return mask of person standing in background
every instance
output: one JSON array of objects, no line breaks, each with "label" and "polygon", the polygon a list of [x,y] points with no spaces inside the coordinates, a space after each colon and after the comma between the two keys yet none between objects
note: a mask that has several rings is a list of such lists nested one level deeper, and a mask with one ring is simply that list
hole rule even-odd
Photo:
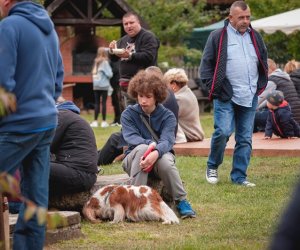
[{"label": "person standing in background", "polygon": [[[117,41],[113,40],[109,45],[110,52],[112,61],[120,60],[120,68],[119,66],[120,77],[119,82],[121,90],[121,95],[124,108],[125,108],[130,104],[134,104],[135,100],[130,99],[127,93],[128,84],[130,79],[140,70],[145,69],[150,66],[157,66],[157,58],[159,46],[159,41],[152,32],[148,31],[141,27],[140,20],[136,13],[128,12],[123,16],[122,20],[124,29],[127,34]],[[123,49],[123,53],[118,54],[114,55],[114,49],[117,48]]]},{"label": "person standing in background", "polygon": [[108,127],[109,125],[106,120],[106,103],[108,94],[108,90],[110,86],[110,79],[113,75],[112,69],[109,63],[106,49],[104,47],[100,47],[97,51],[97,55],[95,59],[92,72],[93,76],[93,87],[95,100],[94,121],[90,124],[92,128],[93,127],[98,127],[98,118],[100,110],[100,99],[101,97],[102,111],[102,118],[101,127],[104,128]]},{"label": "person standing in background", "polygon": [[[50,167],[50,144],[53,138],[57,124],[57,110],[55,106],[55,101],[61,95],[63,78],[63,66],[59,48],[59,41],[53,23],[44,7],[31,1],[0,0],[0,14],[2,19],[0,23],[0,86],[16,95],[17,105],[17,111],[5,117],[0,121],[0,171],[14,174],[19,168],[21,177],[21,193],[26,199],[30,200],[40,207],[47,209],[48,205],[48,183]],[[40,225],[36,214],[26,222],[24,215],[28,204],[25,203],[21,205],[20,211],[13,235],[13,249],[34,249],[39,250],[43,249],[46,229],[44,225]]]},{"label": "person standing in background", "polygon": [[248,181],[246,172],[249,164],[252,148],[252,136],[254,119],[258,96],[266,86],[268,77],[267,54],[267,50],[260,34],[251,27],[250,22],[251,15],[249,6],[243,1],[235,1],[230,8],[229,18],[225,20],[225,24],[223,28],[213,31],[210,35],[204,49],[199,71],[201,80],[210,88],[209,98],[213,99],[214,113],[214,132],[212,136],[210,153],[207,163],[206,178],[209,183],[214,184],[218,183],[218,166],[222,164],[226,145],[230,137],[234,130],[236,143],[233,155],[233,159],[231,175],[231,181],[235,184],[241,185],[247,187],[253,187],[256,185]]},{"label": "person standing in background", "polygon": [[114,110],[114,119],[110,126],[121,126],[120,123],[121,110],[120,101],[120,95],[119,76],[119,61],[110,61],[110,65],[112,69],[113,75],[111,79],[110,80],[110,84],[113,89],[113,91],[111,95],[112,103]]}]

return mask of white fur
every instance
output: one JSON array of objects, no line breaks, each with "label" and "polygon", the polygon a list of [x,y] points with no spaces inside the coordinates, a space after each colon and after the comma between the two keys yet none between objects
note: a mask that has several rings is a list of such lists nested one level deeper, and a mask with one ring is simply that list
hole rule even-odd
[{"label": "white fur", "polygon": [[117,185],[109,185],[101,188],[93,194],[93,195],[85,205],[83,209],[83,214],[85,218],[91,222],[96,223],[102,220],[109,220],[113,223],[123,222],[126,219],[133,222],[144,221],[162,221],[163,224],[179,224],[179,220],[174,212],[162,199],[156,191],[147,186]]}]

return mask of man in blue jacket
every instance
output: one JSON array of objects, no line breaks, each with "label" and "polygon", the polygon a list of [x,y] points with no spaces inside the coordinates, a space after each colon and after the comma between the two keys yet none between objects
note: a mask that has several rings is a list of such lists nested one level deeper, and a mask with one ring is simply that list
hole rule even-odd
[{"label": "man in blue jacket", "polygon": [[[30,1],[0,0],[0,12],[2,20],[0,24],[0,86],[16,96],[17,104],[16,112],[9,115],[0,121],[0,171],[12,174],[19,168],[21,175],[21,191],[23,196],[41,207],[48,208],[48,188],[50,153],[50,146],[57,124],[57,110],[54,102],[61,93],[63,77],[63,67],[59,47],[59,41],[52,22],[49,17],[46,10],[41,6]],[[26,222],[23,215],[28,204],[22,204],[14,233],[13,244],[13,249],[43,249],[45,234],[45,225],[39,225],[36,214]]]},{"label": "man in blue jacket", "polygon": [[213,99],[214,111],[214,126],[215,130],[212,136],[210,153],[207,164],[206,178],[209,183],[214,184],[218,183],[218,168],[222,163],[226,144],[234,130],[236,143],[233,156],[232,170],[230,174],[232,183],[248,187],[253,187],[256,185],[248,181],[246,172],[250,161],[252,146],[252,139],[253,125],[258,96],[264,89],[267,83],[267,51],[263,40],[258,32],[253,29],[250,24],[250,7],[243,1],[236,1],[231,5],[229,18],[225,20],[224,27],[211,33],[204,49],[200,67],[200,79],[210,88],[209,98]]}]

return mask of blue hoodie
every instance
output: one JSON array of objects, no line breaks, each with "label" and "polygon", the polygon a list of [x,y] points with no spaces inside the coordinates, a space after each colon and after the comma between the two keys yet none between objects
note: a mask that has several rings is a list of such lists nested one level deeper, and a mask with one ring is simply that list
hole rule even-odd
[{"label": "blue hoodie", "polygon": [[15,3],[7,15],[0,23],[0,86],[15,94],[17,101],[17,112],[4,118],[0,123],[0,132],[8,132],[27,133],[41,131],[57,127],[57,110],[55,106],[55,101],[62,91],[63,73],[63,68],[62,61],[59,49],[59,41],[54,26],[45,9],[40,5],[27,1]]},{"label": "blue hoodie", "polygon": [[169,109],[165,108],[162,104],[158,104],[154,111],[148,116],[144,113],[139,104],[136,104],[132,106],[128,106],[121,116],[122,130],[122,134],[124,139],[128,145],[128,149],[126,152],[127,155],[132,149],[141,144],[145,144],[149,145],[151,142],[155,141],[152,137],[149,131],[142,121],[140,114],[144,116],[149,123],[151,127],[156,134],[159,138],[156,147],[160,157],[164,154],[171,151],[175,142],[175,130],[177,123],[175,116]]},{"label": "blue hoodie", "polygon": [[73,102],[69,101],[65,101],[63,102],[56,105],[56,106],[58,110],[69,110],[77,114],[80,114],[80,110]]}]

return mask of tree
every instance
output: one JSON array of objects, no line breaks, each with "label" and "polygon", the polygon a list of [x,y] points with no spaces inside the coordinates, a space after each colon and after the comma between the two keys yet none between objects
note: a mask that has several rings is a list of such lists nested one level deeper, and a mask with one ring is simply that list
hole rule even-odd
[{"label": "tree", "polygon": [[[201,15],[205,6],[205,1],[191,1],[181,0],[177,1],[171,0],[127,0],[128,4],[149,24],[151,30],[159,39],[161,43],[161,47],[159,51],[159,62],[167,62],[169,66],[182,66],[187,60],[190,64],[199,64],[201,52],[194,50],[191,54],[184,41],[191,33],[194,27],[207,23],[209,17]],[[195,56],[199,56],[196,63],[194,58],[189,58],[190,55]]]},{"label": "tree", "polygon": [[[300,36],[300,31],[292,33],[294,34],[287,35],[281,32],[276,32],[273,34],[266,34],[262,32],[262,35],[265,41],[268,51],[269,57],[275,60],[277,63],[284,64],[289,60],[293,59],[300,60],[300,42],[299,44]],[[268,0],[264,1],[258,0],[249,0],[246,2],[250,5],[252,15],[257,19],[277,14],[298,8],[300,8],[300,1],[298,0],[280,1],[282,0]]]}]

